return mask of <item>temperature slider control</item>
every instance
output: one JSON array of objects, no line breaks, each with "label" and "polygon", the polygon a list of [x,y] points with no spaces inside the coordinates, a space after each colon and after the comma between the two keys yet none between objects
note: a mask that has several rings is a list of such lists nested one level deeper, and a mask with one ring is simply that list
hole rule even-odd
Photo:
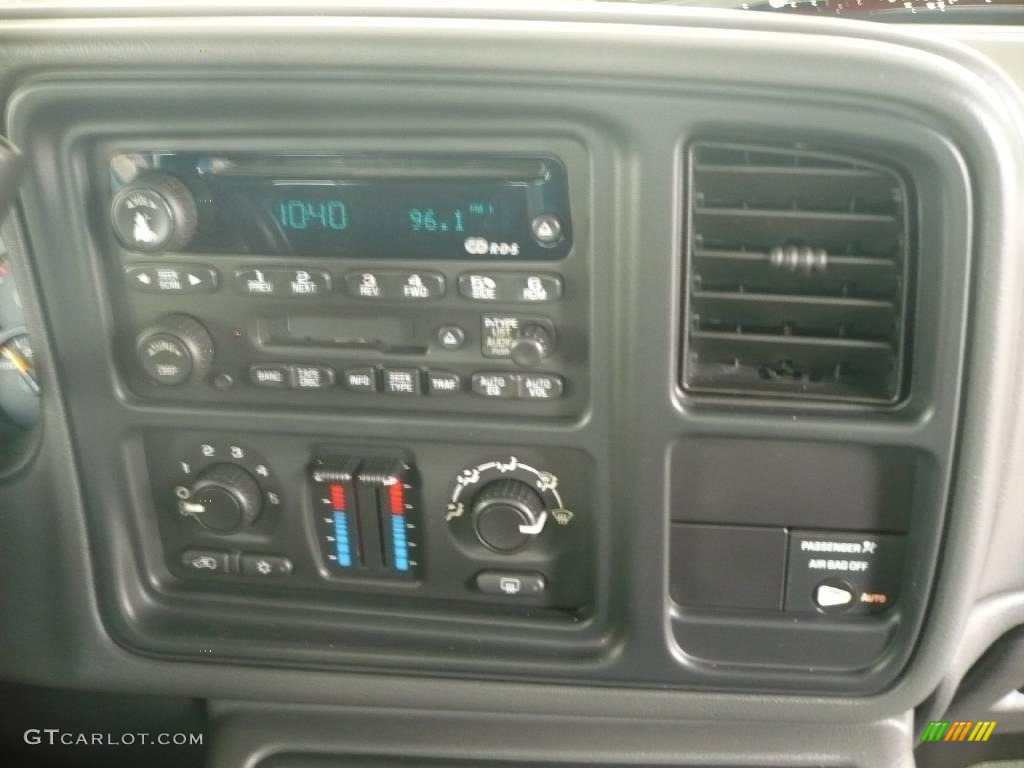
[{"label": "temperature slider control", "polygon": [[337,575],[361,577],[414,577],[417,566],[418,532],[414,500],[413,468],[401,459],[391,456],[364,458],[351,455],[317,459],[310,470],[321,552],[329,571]]}]

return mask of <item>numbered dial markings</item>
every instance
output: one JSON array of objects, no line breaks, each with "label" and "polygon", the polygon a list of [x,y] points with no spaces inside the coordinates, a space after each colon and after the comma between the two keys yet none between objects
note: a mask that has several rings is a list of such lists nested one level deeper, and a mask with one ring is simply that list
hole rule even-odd
[{"label": "numbered dial markings", "polygon": [[191,484],[209,467],[219,464],[234,464],[244,469],[256,479],[262,493],[265,511],[272,511],[280,508],[282,504],[282,496],[270,466],[259,454],[241,443],[211,440],[202,442],[190,448],[178,461],[175,476],[178,480],[174,492],[179,499],[188,500]]}]

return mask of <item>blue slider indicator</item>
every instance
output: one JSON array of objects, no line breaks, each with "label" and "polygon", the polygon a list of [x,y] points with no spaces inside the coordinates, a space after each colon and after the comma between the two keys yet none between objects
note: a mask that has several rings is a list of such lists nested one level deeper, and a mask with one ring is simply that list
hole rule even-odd
[{"label": "blue slider indicator", "polygon": [[348,515],[345,509],[345,495],[344,486],[340,483],[330,483],[329,490],[334,522],[334,534],[337,562],[340,567],[352,567],[352,553],[350,540]]},{"label": "blue slider indicator", "polygon": [[392,539],[394,554],[394,568],[399,571],[409,571],[408,545],[406,527],[404,489],[400,478],[394,478],[389,493],[391,517]]}]

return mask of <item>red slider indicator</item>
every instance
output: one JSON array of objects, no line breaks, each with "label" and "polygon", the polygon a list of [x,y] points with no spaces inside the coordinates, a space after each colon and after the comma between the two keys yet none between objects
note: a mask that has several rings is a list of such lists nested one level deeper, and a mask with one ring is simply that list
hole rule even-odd
[{"label": "red slider indicator", "polygon": [[394,515],[405,515],[404,490],[401,481],[396,479],[396,482],[390,486],[390,491],[389,489],[391,512]]},{"label": "red slider indicator", "polygon": [[345,500],[345,495],[344,486],[340,483],[329,483],[329,492],[331,504],[333,509],[338,511],[342,511],[346,509]]}]

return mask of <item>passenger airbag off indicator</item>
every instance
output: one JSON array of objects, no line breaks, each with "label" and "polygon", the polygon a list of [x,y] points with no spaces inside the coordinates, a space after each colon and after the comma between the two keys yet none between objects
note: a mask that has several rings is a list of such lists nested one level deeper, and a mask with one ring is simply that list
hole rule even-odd
[{"label": "passenger airbag off indicator", "polygon": [[836,614],[867,614],[881,612],[892,606],[898,594],[903,562],[905,536],[884,534],[792,531],[789,538],[789,559],[784,610]]}]

